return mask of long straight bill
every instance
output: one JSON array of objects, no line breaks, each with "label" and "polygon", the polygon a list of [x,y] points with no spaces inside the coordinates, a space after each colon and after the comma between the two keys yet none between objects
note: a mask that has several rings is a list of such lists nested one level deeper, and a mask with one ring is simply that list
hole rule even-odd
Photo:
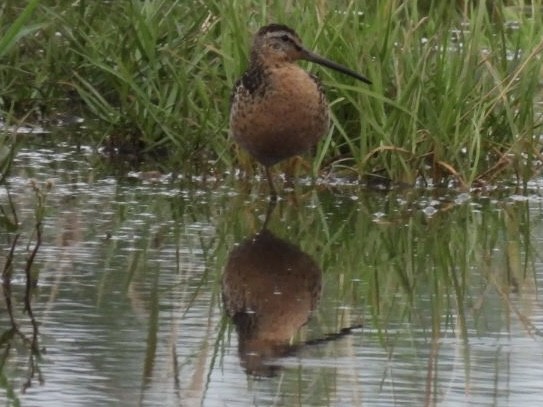
[{"label": "long straight bill", "polygon": [[346,67],[325,58],[320,56],[319,55],[307,50],[303,50],[305,51],[305,57],[304,59],[335,70],[355,78],[363,82],[371,85],[372,83],[371,81],[358,73]]}]

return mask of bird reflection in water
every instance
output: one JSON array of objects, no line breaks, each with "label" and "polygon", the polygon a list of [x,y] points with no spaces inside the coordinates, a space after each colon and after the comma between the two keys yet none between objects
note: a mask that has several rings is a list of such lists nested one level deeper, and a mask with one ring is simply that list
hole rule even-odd
[{"label": "bird reflection in water", "polygon": [[290,344],[291,339],[309,319],[319,300],[321,291],[321,270],[312,258],[294,245],[273,234],[265,227],[262,231],[244,241],[230,253],[223,275],[222,286],[223,299],[226,312],[233,322],[238,333],[239,351],[241,363],[249,374],[257,376],[273,376],[279,368],[272,363],[277,358],[289,355],[298,347]]}]

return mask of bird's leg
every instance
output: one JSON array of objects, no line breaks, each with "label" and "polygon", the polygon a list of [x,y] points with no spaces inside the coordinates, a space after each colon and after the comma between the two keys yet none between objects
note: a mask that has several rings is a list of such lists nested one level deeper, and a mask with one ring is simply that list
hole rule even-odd
[{"label": "bird's leg", "polygon": [[272,176],[271,171],[269,166],[265,166],[265,170],[267,179],[268,181],[270,192],[270,198],[271,202],[275,203],[277,200],[277,192],[274,185]]},{"label": "bird's leg", "polygon": [[268,203],[265,219],[262,226],[262,230],[266,230],[270,219],[271,219],[271,216],[275,208],[277,203],[276,199],[270,199],[270,201]]}]

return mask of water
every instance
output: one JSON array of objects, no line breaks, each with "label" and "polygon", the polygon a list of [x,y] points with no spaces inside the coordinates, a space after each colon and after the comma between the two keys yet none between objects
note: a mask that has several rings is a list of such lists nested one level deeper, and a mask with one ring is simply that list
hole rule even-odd
[{"label": "water", "polygon": [[[173,179],[168,176],[116,176],[87,150],[64,146],[23,149],[18,155],[8,185],[19,223],[12,291],[15,318],[27,338],[33,333],[27,315],[22,312],[27,248],[33,248],[36,196],[28,180],[43,189],[47,179],[54,185],[46,196],[43,241],[32,268],[39,276],[31,307],[39,324],[39,355],[31,359],[28,345],[18,336],[1,341],[0,394],[6,405],[45,406],[141,405],[146,406],[287,406],[540,405],[543,400],[540,378],[543,374],[542,306],[537,290],[543,279],[541,253],[543,234],[540,182],[536,181],[525,191],[505,187],[492,192],[421,191],[417,190],[372,191],[344,183],[314,188],[303,185],[280,201],[270,217],[268,238],[258,234],[268,209],[265,183],[249,185],[240,180]],[[2,230],[2,264],[15,234]],[[4,301],[0,318],[0,331],[7,332],[10,325]],[[9,208],[6,188],[0,192],[2,209]],[[223,291],[232,297],[223,304]]]}]

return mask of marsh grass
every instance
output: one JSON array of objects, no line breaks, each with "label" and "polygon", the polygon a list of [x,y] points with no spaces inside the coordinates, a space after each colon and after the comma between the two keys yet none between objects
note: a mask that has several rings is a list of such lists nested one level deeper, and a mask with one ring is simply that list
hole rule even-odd
[{"label": "marsh grass", "polygon": [[[268,4],[256,1],[153,1],[99,2],[82,1],[61,7],[55,2],[30,2],[26,9],[10,1],[0,9],[0,28],[4,36],[0,76],[2,109],[8,121],[17,121],[34,111],[47,114],[81,104],[87,113],[100,119],[101,136],[92,141],[114,154],[159,157],[164,168],[205,173],[239,167],[249,172],[255,164],[237,149],[227,135],[230,89],[246,66],[251,33],[270,21],[282,22],[295,28],[308,47],[372,78],[371,88],[319,67],[308,67],[323,79],[334,112],[332,132],[317,150],[312,171],[364,174],[373,173],[407,183],[454,184],[462,188],[515,175],[520,182],[539,172],[539,125],[541,120],[534,105],[540,91],[541,52],[543,48],[542,1],[522,2],[405,2],[394,0],[378,2],[306,1]],[[32,12],[33,22],[8,26],[13,16]]]}]

